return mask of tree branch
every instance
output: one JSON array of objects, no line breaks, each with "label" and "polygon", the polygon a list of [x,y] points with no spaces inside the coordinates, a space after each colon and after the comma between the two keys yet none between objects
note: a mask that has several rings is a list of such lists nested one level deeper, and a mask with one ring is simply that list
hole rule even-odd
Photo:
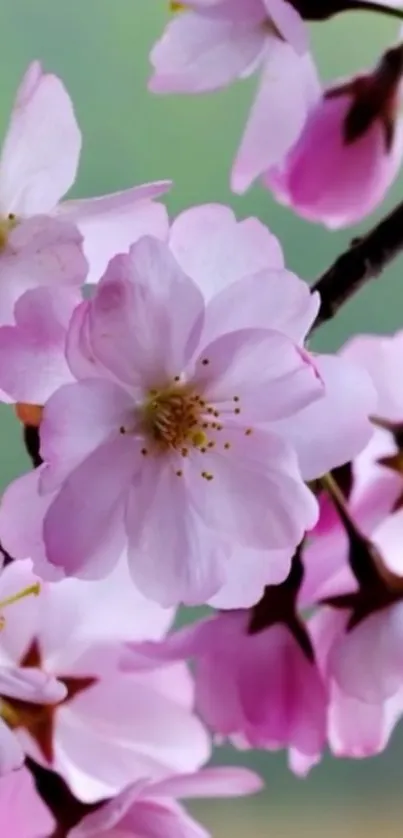
[{"label": "tree branch", "polygon": [[316,282],[311,290],[319,292],[321,299],[320,309],[311,331],[313,331],[336,315],[341,306],[363,287],[366,283],[380,275],[387,266],[403,249],[403,201],[383,220],[368,233],[361,238],[354,240],[350,246]]}]

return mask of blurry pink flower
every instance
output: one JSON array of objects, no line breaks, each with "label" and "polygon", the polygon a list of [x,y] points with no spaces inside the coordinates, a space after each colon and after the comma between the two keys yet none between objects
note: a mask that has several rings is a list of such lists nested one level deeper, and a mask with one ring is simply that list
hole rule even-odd
[{"label": "blurry pink flower", "polygon": [[[0,708],[4,721],[12,726],[24,751],[38,762],[52,768],[63,776],[76,796],[88,803],[121,792],[128,784],[146,776],[157,781],[173,773],[197,770],[209,757],[210,743],[203,727],[193,714],[193,684],[185,666],[181,664],[159,666],[150,671],[121,672],[120,663],[124,642],[136,635],[139,640],[152,636],[158,639],[167,627],[171,614],[143,600],[127,582],[127,569],[120,567],[114,575],[102,583],[87,583],[68,580],[57,583],[42,583],[41,596],[16,603],[7,611],[7,619],[0,637],[0,665],[6,674],[0,681],[0,691],[4,691],[2,680],[15,680],[15,665],[29,685],[19,692],[10,687]],[[33,579],[29,562],[14,562],[4,570],[0,579],[0,596],[14,593]],[[48,681],[58,678],[59,694],[51,696],[52,704],[45,708],[37,689],[29,689],[32,672],[44,681],[44,671]]]},{"label": "blurry pink flower", "polygon": [[[113,254],[127,249],[130,244],[146,233],[162,237],[166,235],[167,225],[166,211],[162,205],[154,204],[151,200],[167,190],[169,184],[164,182],[145,185],[112,195],[90,200],[72,201],[59,205],[60,200],[73,184],[77,173],[81,144],[81,136],[70,98],[60,79],[53,75],[44,73],[39,62],[35,61],[28,68],[18,91],[0,158],[0,239],[3,247],[9,237],[10,246],[18,249],[18,225],[30,216],[61,214],[61,218],[78,226],[84,237],[84,250],[90,266],[89,280],[98,279]],[[2,313],[3,305],[0,297],[0,316],[4,319]]]},{"label": "blurry pink flower", "polygon": [[401,95],[400,90],[403,68],[403,47],[399,45],[385,54],[374,71],[343,82],[328,89],[312,110],[296,143],[282,162],[267,171],[264,181],[281,201],[292,206],[297,213],[311,220],[321,222],[333,229],[354,224],[370,213],[381,202],[399,170],[403,155],[403,121],[398,112]]},{"label": "blurry pink flower", "polygon": [[260,790],[262,783],[259,777],[248,769],[234,768],[208,768],[194,774],[178,775],[162,781],[151,783],[145,780],[130,786],[117,797],[104,805],[95,812],[85,817],[82,822],[69,833],[69,838],[116,838],[120,836],[150,838],[207,838],[209,834],[194,821],[176,801],[183,797],[198,798],[229,797],[252,794]]},{"label": "blurry pink flower", "polygon": [[[310,630],[319,666],[328,689],[327,738],[332,753],[339,757],[364,758],[381,752],[386,748],[393,730],[403,713],[403,687],[398,688],[396,692],[389,697],[378,695],[370,701],[351,694],[349,683],[346,691],[335,677],[332,668],[332,657],[333,647],[345,635],[348,613],[323,607],[310,622]],[[363,668],[373,666],[370,662],[374,649],[364,649],[365,660],[356,659],[356,663],[361,673]],[[372,678],[376,682],[378,675],[375,664]]]},{"label": "blurry pink flower", "polygon": [[303,127],[309,108],[319,95],[319,87],[314,68],[307,50],[308,38],[304,23],[290,3],[280,0],[191,0],[181,4],[182,10],[168,25],[162,37],[150,54],[154,71],[149,88],[156,93],[197,93],[222,88],[261,69],[260,85],[233,168],[232,185],[235,191],[244,192],[254,179],[280,160],[298,137]]},{"label": "blurry pink flower", "polygon": [[[305,634],[301,644],[285,622],[275,622],[267,628],[261,629],[253,626],[253,611],[233,611],[200,621],[171,635],[159,644],[146,643],[132,649],[135,663],[138,652],[160,661],[194,658],[195,664],[196,709],[213,732],[232,741],[239,748],[261,748],[269,750],[288,748],[290,765],[295,773],[303,775],[319,761],[325,740],[326,726],[326,690],[311,653],[309,638]],[[126,664],[130,668],[130,650]]]},{"label": "blurry pink flower", "polygon": [[25,768],[0,778],[0,834],[6,838],[43,838],[52,835],[55,825],[53,818],[36,791],[32,777]]}]

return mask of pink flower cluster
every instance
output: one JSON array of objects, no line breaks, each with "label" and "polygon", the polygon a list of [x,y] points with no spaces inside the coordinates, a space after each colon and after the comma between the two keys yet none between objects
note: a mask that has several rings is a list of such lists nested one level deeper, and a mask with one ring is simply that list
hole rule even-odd
[{"label": "pink flower cluster", "polygon": [[[261,788],[261,778],[246,769],[209,766],[213,742],[228,740],[236,749],[288,750],[290,770],[305,776],[328,747],[335,756],[363,757],[382,751],[403,711],[403,565],[400,545],[403,531],[403,337],[356,337],[336,354],[317,354],[308,342],[322,303],[319,295],[287,267],[279,240],[255,217],[240,219],[221,203],[195,206],[170,219],[162,200],[168,180],[101,197],[62,201],[76,177],[82,138],[71,100],[61,81],[32,63],[18,91],[0,158],[0,399],[20,422],[33,467],[5,487],[0,506],[0,834],[20,838],[209,838],[178,801],[188,797],[223,797],[252,794]],[[335,226],[354,222],[378,204],[398,169],[403,151],[398,111],[403,64],[402,45],[389,48],[373,72],[336,85],[322,95],[309,51],[305,19],[315,15],[304,0],[190,0],[171,4],[176,15],[152,53],[154,91],[198,92],[221,87],[261,67],[261,83],[233,171],[233,187],[241,192],[258,176],[301,215]],[[173,623],[181,605],[209,607],[207,615],[177,630]]]}]

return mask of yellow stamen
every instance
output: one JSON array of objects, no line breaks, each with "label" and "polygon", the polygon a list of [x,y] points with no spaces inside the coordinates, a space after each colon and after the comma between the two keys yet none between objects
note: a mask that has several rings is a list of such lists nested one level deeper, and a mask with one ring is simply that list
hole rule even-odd
[{"label": "yellow stamen", "polygon": [[175,0],[171,0],[170,4],[169,2],[169,7],[171,12],[175,13],[186,10],[186,6],[184,3],[180,2],[175,2]]},{"label": "yellow stamen", "polygon": [[4,608],[17,602],[31,595],[38,596],[41,590],[39,581],[32,585],[27,587],[21,591],[4,599],[0,601],[0,609]]}]

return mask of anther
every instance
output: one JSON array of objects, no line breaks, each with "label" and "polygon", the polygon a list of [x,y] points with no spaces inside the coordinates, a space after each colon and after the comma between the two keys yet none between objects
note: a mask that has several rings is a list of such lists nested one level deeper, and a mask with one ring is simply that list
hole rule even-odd
[{"label": "anther", "polygon": [[119,433],[123,435],[126,434],[126,428],[124,426],[120,426],[119,431]]},{"label": "anther", "polygon": [[205,358],[202,360],[202,364],[205,366],[207,366],[210,362],[208,358]]},{"label": "anther", "polygon": [[142,448],[141,450],[141,454],[144,456],[146,456],[148,454],[148,450],[146,448]]},{"label": "anther", "polygon": [[179,477],[183,476],[183,471],[181,470],[177,470],[175,473],[177,477]]},{"label": "anther", "polygon": [[184,446],[181,450],[181,455],[184,457],[188,456],[188,449],[185,447]]},{"label": "anther", "polygon": [[241,399],[237,396],[234,396],[233,399],[234,402],[239,402],[240,400]]},{"label": "anther", "polygon": [[180,380],[180,376],[178,375],[174,377],[174,381],[177,382],[181,381]]},{"label": "anther", "polygon": [[241,409],[239,408],[235,408],[234,413],[238,415],[241,413]]},{"label": "anther", "polygon": [[252,428],[247,428],[245,431],[245,435],[248,436],[250,436],[252,433]]},{"label": "anther", "polygon": [[224,445],[224,449],[228,450],[228,448],[229,450],[231,446],[229,442],[226,442]]}]

